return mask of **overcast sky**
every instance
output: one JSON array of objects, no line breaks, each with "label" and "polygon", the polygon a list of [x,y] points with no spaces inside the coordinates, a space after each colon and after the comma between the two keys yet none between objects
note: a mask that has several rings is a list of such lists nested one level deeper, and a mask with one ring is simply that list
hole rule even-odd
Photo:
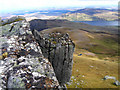
[{"label": "overcast sky", "polygon": [[71,7],[81,7],[94,6],[98,7],[103,6],[109,6],[114,7],[116,6],[117,8],[118,2],[120,0],[83,0],[85,1],[81,0],[0,0],[0,13],[9,12],[21,10],[36,9],[37,7],[37,9],[52,8],[56,8],[54,7],[58,8]]}]

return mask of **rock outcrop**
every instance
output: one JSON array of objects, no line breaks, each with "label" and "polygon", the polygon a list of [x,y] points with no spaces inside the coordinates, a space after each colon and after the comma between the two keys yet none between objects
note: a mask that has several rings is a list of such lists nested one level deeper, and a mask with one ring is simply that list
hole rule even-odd
[{"label": "rock outcrop", "polygon": [[[57,89],[65,87],[65,83],[69,82],[72,73],[73,57],[74,48],[75,46],[71,39],[70,39],[68,34],[55,33],[45,34],[40,34],[38,31],[34,30],[31,31],[29,23],[23,18],[22,17],[14,17],[14,19],[6,20],[11,22],[3,24],[0,27],[0,31],[2,31],[2,33],[0,37],[1,41],[0,54],[0,70],[1,68],[0,75],[0,87],[4,89],[6,88],[10,89],[14,88],[33,89],[42,89],[46,88],[48,89],[52,88]],[[20,19],[18,18],[22,18],[23,19]]]},{"label": "rock outcrop", "polygon": [[[1,81],[2,88],[9,88],[7,89],[16,88],[32,89],[37,88],[41,89],[48,88],[58,88],[59,86],[58,80],[56,78],[53,68],[51,64],[48,60],[49,59],[44,58],[44,57],[39,46],[31,32],[29,28],[29,23],[28,23],[24,20],[20,22],[16,22],[17,27],[19,27],[19,29],[15,31],[12,35],[8,35],[7,37],[3,36],[6,38],[5,44],[4,42],[2,45],[1,51],[2,49],[1,57],[2,61],[1,59],[2,62],[3,60],[2,67],[4,67],[2,72],[0,76],[1,76],[0,83]],[[11,30],[14,31],[14,29]],[[13,24],[15,23],[10,23]]]},{"label": "rock outcrop", "polygon": [[68,34],[62,34],[58,32],[54,33],[47,34],[41,33],[37,32],[39,31],[33,30],[32,32],[40,46],[43,54],[44,56],[44,57],[48,58],[48,59],[51,63],[53,67],[57,78],[61,86],[70,81],[70,79],[72,72],[73,58],[73,54],[75,46],[71,39],[70,39]]},{"label": "rock outcrop", "polygon": [[13,18],[3,20],[1,23],[2,26],[5,25],[15,22],[23,20],[25,20],[25,18],[21,16],[16,16],[12,17]]}]

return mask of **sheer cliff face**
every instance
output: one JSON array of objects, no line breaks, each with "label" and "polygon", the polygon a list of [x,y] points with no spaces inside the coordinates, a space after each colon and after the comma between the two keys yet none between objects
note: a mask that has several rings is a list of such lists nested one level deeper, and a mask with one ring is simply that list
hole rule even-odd
[{"label": "sheer cliff face", "polygon": [[38,89],[49,88],[60,88],[64,86],[66,82],[69,82],[72,73],[73,57],[74,48],[75,46],[71,39],[70,39],[68,34],[55,33],[45,34],[40,34],[38,31],[34,30],[31,32],[29,23],[25,20],[21,20],[7,23],[4,25],[0,26],[0,31],[3,31],[0,38],[1,39],[0,58],[0,68],[2,68],[1,72],[0,73],[0,88],[18,88],[33,89],[40,88]]},{"label": "sheer cliff face", "polygon": [[45,34],[42,33],[41,35],[38,31],[34,30],[33,29],[33,34],[35,37],[41,48],[42,52],[44,56],[44,57],[48,58],[48,59],[51,63],[53,67],[57,78],[60,84],[60,85],[64,85],[65,83],[69,82],[72,72],[73,58],[73,54],[75,46],[71,39],[70,39],[68,34],[55,33]]}]

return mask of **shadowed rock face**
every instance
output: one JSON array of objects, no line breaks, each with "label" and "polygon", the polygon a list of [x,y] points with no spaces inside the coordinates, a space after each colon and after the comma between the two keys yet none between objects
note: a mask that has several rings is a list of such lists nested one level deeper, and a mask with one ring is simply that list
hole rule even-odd
[{"label": "shadowed rock face", "polygon": [[70,39],[68,34],[55,33],[45,34],[42,33],[41,35],[38,31],[34,30],[33,29],[33,34],[40,46],[43,54],[44,56],[44,57],[48,58],[48,59],[51,63],[53,67],[57,78],[61,86],[68,82],[69,82],[72,72],[73,58],[73,54],[75,46],[71,39]]},{"label": "shadowed rock face", "polygon": [[60,20],[58,19],[48,20],[34,19],[35,20],[31,20],[30,23],[30,29],[32,30],[37,29],[35,30],[39,31],[50,28],[57,27],[61,27],[61,23],[63,23],[68,20]]}]

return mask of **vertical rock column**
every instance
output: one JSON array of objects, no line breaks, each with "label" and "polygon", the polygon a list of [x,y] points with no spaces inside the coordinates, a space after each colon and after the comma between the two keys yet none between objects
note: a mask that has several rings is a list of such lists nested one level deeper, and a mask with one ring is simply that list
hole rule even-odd
[{"label": "vertical rock column", "polygon": [[48,58],[48,59],[51,63],[53,67],[57,78],[61,86],[62,86],[66,83],[70,81],[70,79],[72,72],[73,58],[73,54],[75,46],[75,45],[69,37],[69,35],[67,34],[56,33],[44,34],[40,34],[38,31],[34,30],[33,29],[33,34],[36,39],[36,42],[37,40],[41,48],[42,52],[44,56],[44,57]]}]

